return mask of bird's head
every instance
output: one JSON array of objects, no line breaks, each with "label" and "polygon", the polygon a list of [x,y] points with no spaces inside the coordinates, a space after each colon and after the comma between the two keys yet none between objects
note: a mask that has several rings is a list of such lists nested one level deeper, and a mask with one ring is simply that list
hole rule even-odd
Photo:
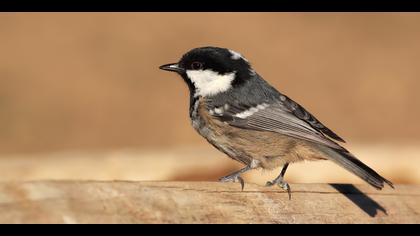
[{"label": "bird's head", "polygon": [[215,47],[199,47],[191,50],[182,56],[178,63],[167,64],[160,66],[160,69],[175,72],[182,76],[182,77],[188,85],[193,95],[198,96],[207,97],[216,95],[220,93],[225,92],[234,87],[239,86],[248,79],[255,74],[248,61],[240,54],[230,49]]}]

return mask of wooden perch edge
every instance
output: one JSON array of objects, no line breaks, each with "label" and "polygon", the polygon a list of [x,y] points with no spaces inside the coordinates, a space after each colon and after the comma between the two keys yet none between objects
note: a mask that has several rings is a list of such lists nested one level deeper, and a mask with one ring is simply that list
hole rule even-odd
[{"label": "wooden perch edge", "polygon": [[0,223],[420,223],[420,186],[397,185],[395,190],[385,188],[381,192],[364,185],[292,184],[292,200],[289,202],[287,193],[277,188],[269,188],[248,183],[242,193],[238,183],[194,182],[126,182],[122,181],[108,182],[84,181],[38,181],[34,182],[12,182],[0,183]]}]

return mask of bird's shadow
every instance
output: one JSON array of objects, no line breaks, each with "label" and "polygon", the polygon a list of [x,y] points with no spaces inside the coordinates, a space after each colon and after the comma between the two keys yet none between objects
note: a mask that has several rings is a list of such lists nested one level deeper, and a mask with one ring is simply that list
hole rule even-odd
[{"label": "bird's shadow", "polygon": [[345,196],[356,205],[371,217],[375,217],[377,215],[379,211],[381,211],[386,215],[388,214],[387,213],[386,209],[374,200],[351,184],[330,184],[330,185]]}]

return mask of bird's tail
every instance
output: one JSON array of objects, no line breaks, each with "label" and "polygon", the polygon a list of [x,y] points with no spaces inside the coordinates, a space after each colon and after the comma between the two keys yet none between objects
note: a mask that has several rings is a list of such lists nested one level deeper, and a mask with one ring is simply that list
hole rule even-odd
[{"label": "bird's tail", "polygon": [[388,184],[390,187],[394,188],[392,182],[379,175],[378,173],[363,163],[354,156],[351,153],[344,149],[340,150],[334,149],[319,144],[319,149],[326,154],[329,159],[342,167],[356,175],[374,187],[380,190],[384,187],[384,183]]}]

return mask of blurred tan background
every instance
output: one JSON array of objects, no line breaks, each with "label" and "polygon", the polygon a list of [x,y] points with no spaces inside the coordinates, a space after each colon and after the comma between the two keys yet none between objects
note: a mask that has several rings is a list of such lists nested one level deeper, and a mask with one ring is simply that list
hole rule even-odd
[{"label": "blurred tan background", "polygon": [[[242,53],[262,76],[277,88],[304,106],[325,124],[347,140],[347,145],[359,158],[396,183],[420,183],[420,92],[420,14],[410,13],[0,13],[0,180],[61,179],[199,180],[215,180],[240,166],[212,148],[192,129],[188,116],[188,89],[177,75],[158,70],[159,65],[176,61],[185,52],[194,47],[211,45],[231,48]],[[290,170],[286,178],[291,182],[361,182],[357,179],[329,162],[296,164]],[[263,183],[278,174],[255,171],[246,176],[249,181]]]}]

